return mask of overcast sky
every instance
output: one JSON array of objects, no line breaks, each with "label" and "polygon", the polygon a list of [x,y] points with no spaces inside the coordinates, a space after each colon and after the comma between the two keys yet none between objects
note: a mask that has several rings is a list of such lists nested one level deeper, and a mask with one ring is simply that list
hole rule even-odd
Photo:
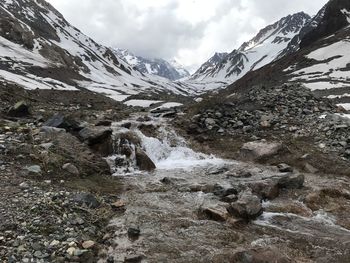
[{"label": "overcast sky", "polygon": [[287,15],[301,11],[314,15],[328,0],[215,0],[48,0],[75,26],[91,37],[104,45],[128,49],[136,54],[150,58],[154,57],[168,59],[174,58],[192,71],[204,62],[216,52],[231,51],[252,37],[263,27],[274,22]]}]

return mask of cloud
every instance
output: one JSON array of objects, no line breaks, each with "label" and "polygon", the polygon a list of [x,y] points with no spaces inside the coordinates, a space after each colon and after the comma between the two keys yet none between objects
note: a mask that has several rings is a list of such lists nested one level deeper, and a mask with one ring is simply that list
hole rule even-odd
[{"label": "cloud", "polygon": [[316,0],[312,1],[298,0],[268,0],[264,1],[258,0],[175,0],[105,0],[101,1],[91,0],[48,0],[75,26],[91,37],[107,46],[126,48],[139,55],[151,58],[155,57],[169,59],[176,58],[193,71],[216,51],[231,51],[253,36],[263,27],[289,14],[301,11],[315,14],[328,0]]}]

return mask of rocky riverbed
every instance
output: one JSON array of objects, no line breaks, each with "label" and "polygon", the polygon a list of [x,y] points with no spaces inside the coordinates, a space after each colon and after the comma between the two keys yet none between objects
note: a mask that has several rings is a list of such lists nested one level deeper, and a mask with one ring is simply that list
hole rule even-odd
[{"label": "rocky riverbed", "polygon": [[[336,140],[347,142],[348,126],[344,127],[343,119],[311,118],[326,113],[337,117],[338,109],[325,101],[302,96],[302,106],[309,102],[313,113],[296,110],[301,105],[287,107],[290,113],[276,113],[272,106],[279,103],[277,99],[268,107],[269,98],[261,99],[263,107],[256,114],[264,115],[264,111],[277,114],[271,121],[269,129],[262,129],[260,120],[245,111],[245,121],[253,127],[247,131],[244,120],[234,119],[242,114],[239,106],[222,108],[233,113],[220,115],[221,108],[207,109],[191,120],[201,132],[193,134],[185,134],[184,129],[174,128],[173,124],[182,122],[185,115],[179,110],[167,110],[151,113],[137,112],[100,97],[84,94],[79,98],[72,97],[65,103],[66,92],[31,91],[9,95],[12,90],[2,89],[0,95],[2,100],[0,122],[0,167],[2,186],[0,190],[0,262],[348,262],[350,239],[350,179],[345,168],[348,163],[345,143],[330,144],[328,140],[335,135]],[[287,140],[291,134],[305,136],[317,126],[318,137],[296,151]],[[327,160],[338,167],[331,172],[321,169],[313,160]],[[287,114],[293,123],[280,124]],[[230,148],[235,138],[243,138],[234,148]],[[320,153],[309,146],[322,144]],[[323,123],[333,127],[321,133]],[[226,127],[220,126],[222,120],[231,123]],[[212,156],[220,149],[222,158]],[[299,132],[289,129],[292,125],[298,127]],[[214,119],[213,125],[209,126],[208,118]],[[227,144],[226,148],[219,148],[220,144]],[[243,127],[234,125],[243,121]],[[194,126],[184,126],[192,131]],[[177,131],[186,137],[178,136]]]}]

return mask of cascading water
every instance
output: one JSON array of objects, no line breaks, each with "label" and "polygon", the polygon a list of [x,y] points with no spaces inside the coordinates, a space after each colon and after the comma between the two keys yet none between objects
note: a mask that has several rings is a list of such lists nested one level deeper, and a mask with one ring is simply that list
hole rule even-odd
[{"label": "cascading water", "polygon": [[[135,152],[138,147],[142,149],[145,153],[153,162],[157,169],[162,169],[166,170],[173,169],[187,169],[200,166],[223,164],[225,161],[210,155],[195,152],[187,146],[186,141],[173,130],[167,126],[165,122],[161,119],[158,119],[145,122],[140,122],[136,120],[124,121],[113,125],[115,140],[115,155],[108,158],[115,175],[135,173],[141,173],[136,164]],[[153,136],[145,135],[139,127],[141,125],[151,127],[154,134]],[[124,128],[126,123],[128,123],[128,128]]]}]

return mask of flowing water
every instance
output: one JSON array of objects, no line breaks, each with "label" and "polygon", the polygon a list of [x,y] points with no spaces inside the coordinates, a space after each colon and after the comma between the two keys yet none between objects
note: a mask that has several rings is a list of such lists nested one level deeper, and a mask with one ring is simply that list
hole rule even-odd
[{"label": "flowing water", "polygon": [[[184,140],[168,127],[162,119],[150,120],[145,124],[154,125],[157,137],[146,135],[138,128],[140,124],[134,117],[130,129],[122,128],[125,122],[114,124],[116,134],[132,130],[141,140],[142,147],[158,168],[152,173],[139,172],[133,160],[129,162],[127,171],[113,166],[115,176],[119,176],[125,187],[125,191],[121,198],[126,204],[125,212],[111,221],[112,237],[113,241],[108,254],[113,255],[115,262],[125,262],[126,257],[135,257],[129,262],[232,262],[233,255],[238,251],[253,248],[268,248],[273,247],[285,254],[294,262],[349,262],[350,257],[350,224],[349,220],[350,204],[345,194],[336,207],[331,206],[336,199],[327,198],[322,209],[312,210],[303,203],[303,198],[314,191],[318,191],[326,185],[333,185],[349,191],[350,185],[348,178],[325,177],[321,179],[313,175],[307,175],[304,189],[283,191],[278,198],[264,203],[264,214],[251,223],[237,223],[237,220],[215,221],[200,212],[205,208],[214,208],[224,213],[228,204],[221,201],[212,191],[216,185],[234,185],[239,188],[257,180],[263,180],[279,174],[274,168],[221,159],[195,152],[189,148]],[[249,171],[255,175],[249,178],[229,176],[242,171]],[[140,236],[135,238],[130,236],[130,229],[140,229]],[[112,163],[116,156],[109,158]]]}]

